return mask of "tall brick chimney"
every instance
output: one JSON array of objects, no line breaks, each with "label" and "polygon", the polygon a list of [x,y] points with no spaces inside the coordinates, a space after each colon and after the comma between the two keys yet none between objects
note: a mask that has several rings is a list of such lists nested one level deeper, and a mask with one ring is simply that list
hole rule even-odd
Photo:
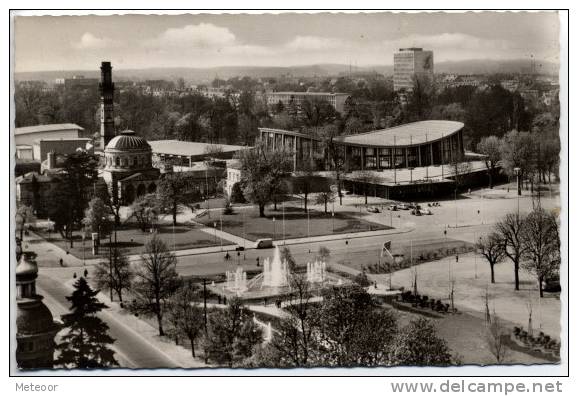
[{"label": "tall brick chimney", "polygon": [[114,111],[113,107],[114,93],[114,84],[112,81],[112,67],[110,62],[102,62],[101,67],[101,81],[99,85],[99,88],[101,96],[101,127],[100,131],[101,139],[101,148],[104,150],[109,141],[115,136],[114,125]]}]

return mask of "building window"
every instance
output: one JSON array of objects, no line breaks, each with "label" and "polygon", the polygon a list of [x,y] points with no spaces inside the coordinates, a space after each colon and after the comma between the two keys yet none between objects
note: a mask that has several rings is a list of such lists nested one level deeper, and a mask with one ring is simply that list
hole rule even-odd
[{"label": "building window", "polygon": [[402,148],[396,148],[395,151],[395,155],[394,164],[395,168],[404,168],[406,167],[405,154],[405,150]]},{"label": "building window", "polygon": [[120,159],[117,155],[117,157],[115,157],[115,166],[118,166],[116,167],[120,166]]}]

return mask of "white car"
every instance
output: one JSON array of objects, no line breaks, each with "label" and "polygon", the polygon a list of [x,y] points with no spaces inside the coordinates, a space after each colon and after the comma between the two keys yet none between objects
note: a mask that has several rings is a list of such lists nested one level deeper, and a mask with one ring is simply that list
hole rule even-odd
[{"label": "white car", "polygon": [[421,209],[420,211],[422,215],[431,215],[434,214],[430,211],[432,210],[426,209]]},{"label": "white car", "polygon": [[409,205],[405,203],[402,203],[398,205],[398,209],[403,210],[408,210],[410,209]]}]

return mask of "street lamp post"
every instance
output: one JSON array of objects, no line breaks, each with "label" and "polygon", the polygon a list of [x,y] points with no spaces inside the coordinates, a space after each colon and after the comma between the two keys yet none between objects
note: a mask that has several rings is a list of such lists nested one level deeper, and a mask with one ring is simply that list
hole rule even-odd
[{"label": "street lamp post", "polygon": [[332,233],[336,232],[335,231],[334,226],[334,221],[335,213],[333,209],[332,211]]},{"label": "street lamp post", "polygon": [[274,216],[272,220],[273,226],[273,232],[274,230],[273,237],[273,241],[275,241],[276,237],[276,227],[275,220],[276,220]]},{"label": "street lamp post", "polygon": [[217,238],[216,234],[217,226],[217,222],[215,221],[213,222],[214,230],[214,242],[216,243]]},{"label": "street lamp post", "polygon": [[284,203],[284,199],[282,202],[282,227],[283,241],[283,245],[285,245],[285,218]]},{"label": "street lamp post", "polygon": [[220,249],[222,252],[223,248],[222,243],[223,243],[222,234],[223,230],[222,232],[222,214],[220,214],[220,229],[221,233],[219,238],[220,242]]}]

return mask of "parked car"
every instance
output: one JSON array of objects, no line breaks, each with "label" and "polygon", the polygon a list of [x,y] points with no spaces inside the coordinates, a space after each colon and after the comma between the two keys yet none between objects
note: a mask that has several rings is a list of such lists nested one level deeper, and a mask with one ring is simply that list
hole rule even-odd
[{"label": "parked car", "polygon": [[371,213],[380,213],[379,209],[376,207],[367,207],[367,211]]},{"label": "parked car", "polygon": [[430,209],[421,209],[419,210],[422,215],[431,215],[433,214]]},{"label": "parked car", "polygon": [[391,204],[387,206],[387,210],[393,211],[397,211],[398,210],[398,206],[395,204]]},{"label": "parked car", "polygon": [[410,209],[409,205],[405,203],[400,203],[402,204],[399,204],[398,208],[402,210],[408,210]]},{"label": "parked car", "polygon": [[235,251],[243,251],[246,249],[242,246],[236,246],[235,249]]},{"label": "parked car", "polygon": [[416,209],[412,209],[411,212],[411,214],[416,216],[420,216],[422,215],[420,210]]},{"label": "parked car", "polygon": [[272,248],[273,246],[273,242],[272,238],[264,238],[262,239],[258,239],[255,243],[255,248],[257,249]]}]

